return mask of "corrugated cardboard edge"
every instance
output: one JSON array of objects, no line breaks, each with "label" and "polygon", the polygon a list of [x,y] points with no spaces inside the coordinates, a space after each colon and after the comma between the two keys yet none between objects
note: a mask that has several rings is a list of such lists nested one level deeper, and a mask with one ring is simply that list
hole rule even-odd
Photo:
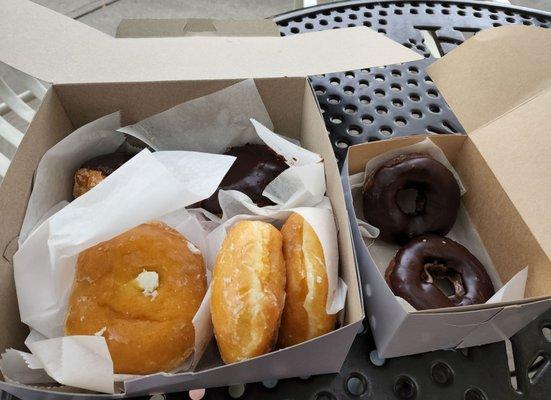
[{"label": "corrugated cardboard edge", "polygon": [[217,79],[235,79],[257,77],[295,77],[374,66],[385,65],[421,59],[420,55],[381,35],[364,27],[329,30],[285,37],[204,37],[115,39],[85,25],[26,0],[0,0],[0,35],[3,39],[0,43],[0,60],[13,67],[47,82],[68,83],[130,82]]},{"label": "corrugated cardboard edge", "polygon": [[205,36],[280,36],[278,28],[274,21],[266,19],[248,20],[217,20],[209,19],[191,18],[189,19],[123,19],[117,28],[116,35],[117,38],[135,38],[158,37],[177,37],[198,35]]}]

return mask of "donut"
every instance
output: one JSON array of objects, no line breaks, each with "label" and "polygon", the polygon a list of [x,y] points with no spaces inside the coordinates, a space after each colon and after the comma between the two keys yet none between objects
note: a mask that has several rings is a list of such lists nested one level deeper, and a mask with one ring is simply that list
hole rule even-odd
[{"label": "donut", "polygon": [[74,282],[70,296],[65,327],[65,335],[101,335],[105,338],[114,366],[114,373],[133,374],[147,374],[164,371],[170,371],[183,363],[194,351],[195,332],[192,320],[198,309],[206,292],[207,287],[205,265],[200,251],[181,234],[163,223],[153,221],[136,227],[116,237],[83,251],[78,255]]},{"label": "donut", "polygon": [[[399,250],[386,271],[385,278],[389,286],[395,295],[407,300],[416,310],[422,310],[485,303],[494,293],[494,287],[484,267],[476,257],[460,244],[446,237],[430,234],[419,236],[413,239]],[[453,294],[447,295],[436,285],[437,280],[447,280],[453,288]]]},{"label": "donut", "polygon": [[278,344],[281,348],[291,346],[322,335],[333,330],[336,322],[336,314],[327,314],[326,307],[328,292],[328,279],[323,248],[316,233],[308,222],[299,214],[293,213],[284,224],[281,230],[283,241],[283,251],[287,276],[285,306],[283,312],[279,334]]},{"label": "donut", "polygon": [[227,150],[223,155],[230,155],[236,157],[236,159],[222,181],[215,193],[209,198],[201,202],[201,207],[214,214],[221,214],[222,212],[218,199],[218,192],[220,189],[227,190],[236,190],[248,195],[257,206],[262,207],[275,204],[262,195],[265,187],[281,173],[289,167],[284,158],[276,153],[267,145],[253,144],[247,144],[243,146],[233,147]]},{"label": "donut", "polygon": [[86,193],[130,159],[133,155],[129,153],[121,152],[112,153],[101,155],[87,161],[81,165],[74,175],[73,197],[76,198]]},{"label": "donut", "polygon": [[286,273],[282,249],[282,237],[278,229],[266,222],[246,220],[238,222],[230,229],[217,255],[213,273],[211,300],[211,314],[216,341],[223,361],[227,364],[252,358],[270,352],[276,344],[282,311],[284,306]]},{"label": "donut", "polygon": [[[460,203],[460,188],[452,172],[445,166],[426,154],[412,153],[397,156],[385,163],[369,175],[365,182],[363,190],[363,209],[365,220],[380,230],[380,238],[388,242],[403,244],[415,236],[427,233],[442,235],[447,234],[453,226],[455,222]],[[410,202],[415,204],[411,209],[405,211],[399,203],[400,195],[406,193],[407,189],[416,191],[416,198]]]}]

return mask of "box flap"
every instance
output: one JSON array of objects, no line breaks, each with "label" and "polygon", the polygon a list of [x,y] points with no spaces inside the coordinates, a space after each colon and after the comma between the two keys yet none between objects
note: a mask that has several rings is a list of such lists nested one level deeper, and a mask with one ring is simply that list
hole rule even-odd
[{"label": "box flap", "polygon": [[551,86],[551,30],[541,28],[522,26],[508,26],[483,31],[477,34],[442,58],[431,65],[427,71],[465,129],[469,132],[495,119],[533,97],[543,90]]},{"label": "box flap", "polygon": [[252,77],[304,76],[314,74],[405,62],[422,58],[416,53],[364,27],[324,31],[286,37],[201,37],[116,39],[62,15],[28,1],[0,0],[0,38],[0,60],[32,76],[52,83],[78,83],[125,82],[218,79],[238,79]]},{"label": "box flap", "polygon": [[429,67],[429,74],[450,105],[499,182],[546,255],[551,258],[551,210],[548,205],[551,194],[551,137],[548,132],[549,108],[551,101],[551,30],[522,26],[511,26],[482,31]]},{"label": "box flap", "polygon": [[549,132],[549,125],[551,97],[551,87],[496,120],[470,133],[471,139],[483,157],[521,217],[548,258],[551,258],[551,210],[549,202],[551,198],[551,136]]},{"label": "box flap", "polygon": [[274,21],[269,19],[247,20],[220,20],[191,18],[189,19],[126,19],[122,20],[117,29],[116,37],[121,38],[167,37],[198,36],[280,36],[278,28]]}]

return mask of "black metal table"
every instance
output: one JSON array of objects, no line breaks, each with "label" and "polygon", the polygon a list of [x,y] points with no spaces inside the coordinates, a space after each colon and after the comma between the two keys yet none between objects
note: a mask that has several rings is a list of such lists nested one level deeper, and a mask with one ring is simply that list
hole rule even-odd
[{"label": "black metal table", "polygon": [[[274,17],[283,36],[311,31],[356,26],[367,26],[424,55],[425,59],[410,63],[314,76],[310,77],[322,109],[329,135],[338,158],[342,162],[349,145],[398,136],[431,133],[463,133],[463,129],[425,71],[436,55],[443,55],[480,30],[510,24],[532,25],[547,28],[551,27],[551,14],[529,9],[500,4],[470,1],[347,1],[293,11]],[[387,360],[382,366],[375,365],[369,358],[375,348],[369,329],[365,329],[356,339],[340,374],[318,376],[307,379],[292,379],[246,385],[244,393],[238,396],[244,388],[216,388],[206,390],[206,399],[226,399],[230,398],[278,400],[387,399],[464,399],[468,400],[551,399],[551,309],[508,341],[456,351],[440,351]],[[427,41],[432,39],[437,50],[431,53]]]}]

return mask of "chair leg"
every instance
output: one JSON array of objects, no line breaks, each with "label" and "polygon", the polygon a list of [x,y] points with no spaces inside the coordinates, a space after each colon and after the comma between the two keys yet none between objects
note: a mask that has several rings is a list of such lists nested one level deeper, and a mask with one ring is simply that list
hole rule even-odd
[{"label": "chair leg", "polygon": [[3,99],[10,109],[27,122],[31,123],[33,116],[34,118],[35,111],[21,99],[19,97],[6,83],[3,79],[0,78],[0,98]]}]

